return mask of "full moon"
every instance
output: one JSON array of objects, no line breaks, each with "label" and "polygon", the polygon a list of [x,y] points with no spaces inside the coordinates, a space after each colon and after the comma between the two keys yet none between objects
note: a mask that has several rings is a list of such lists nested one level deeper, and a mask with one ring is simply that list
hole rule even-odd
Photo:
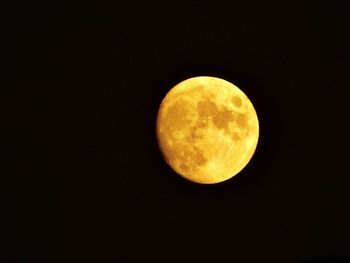
[{"label": "full moon", "polygon": [[259,133],[259,125],[257,115],[253,105],[246,95],[236,86],[225,80],[213,77],[202,76],[187,79],[174,86],[166,95],[162,101],[157,115],[156,132],[160,149],[167,164],[178,174],[192,182],[203,184],[214,184],[230,179],[242,170],[252,158],[257,145]]}]

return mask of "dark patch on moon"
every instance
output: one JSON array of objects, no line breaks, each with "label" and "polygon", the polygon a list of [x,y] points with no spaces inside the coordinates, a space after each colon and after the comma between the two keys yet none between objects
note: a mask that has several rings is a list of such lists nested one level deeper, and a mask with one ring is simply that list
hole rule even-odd
[{"label": "dark patch on moon", "polygon": [[241,128],[246,129],[248,125],[248,116],[246,114],[242,113],[237,113],[236,118],[236,122]]},{"label": "dark patch on moon", "polygon": [[215,103],[210,100],[204,99],[206,100],[202,100],[197,103],[197,108],[199,116],[199,117],[204,118],[206,118],[214,116],[218,111],[218,109]]},{"label": "dark patch on moon", "polygon": [[220,110],[218,107],[214,102],[209,99],[205,99],[198,102],[197,105],[198,114],[200,118],[205,120],[212,119],[213,123],[217,128],[222,129],[228,129],[228,126],[230,122],[234,121],[234,113],[226,107],[221,108]]},{"label": "dark patch on moon", "polygon": [[213,122],[216,127],[220,129],[228,129],[228,124],[234,120],[234,116],[233,112],[229,110],[225,107],[223,110],[219,111],[218,112],[213,118]]},{"label": "dark patch on moon", "polygon": [[189,103],[184,100],[179,100],[174,103],[174,104],[170,106],[167,112],[166,119],[165,123],[168,124],[169,128],[168,126],[170,132],[176,130],[181,130],[185,128],[191,123],[191,119],[188,117],[189,107]]},{"label": "dark patch on moon", "polygon": [[238,108],[242,106],[242,102],[240,98],[237,96],[233,96],[231,99],[232,103],[237,107],[238,107]]}]

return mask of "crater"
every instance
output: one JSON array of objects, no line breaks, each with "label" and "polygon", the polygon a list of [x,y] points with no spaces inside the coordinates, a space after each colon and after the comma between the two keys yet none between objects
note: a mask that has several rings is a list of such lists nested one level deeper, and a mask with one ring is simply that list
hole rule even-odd
[{"label": "crater", "polygon": [[195,126],[191,128],[190,127],[190,131],[188,135],[188,141],[193,142],[197,140],[198,139],[202,138],[202,137],[199,132],[199,127]]},{"label": "crater", "polygon": [[207,160],[204,155],[203,151],[202,151],[197,147],[189,147],[184,145],[181,147],[185,148],[181,151],[181,155],[176,159],[180,162],[179,167],[179,169],[184,172],[188,172],[189,171],[193,172],[197,170],[199,166],[203,166],[206,162],[207,164]]},{"label": "crater", "polygon": [[203,151],[201,151],[198,147],[194,146],[193,149],[194,150],[193,154],[192,159],[196,166],[200,166],[204,165],[207,161],[207,160],[204,155]]},{"label": "crater", "polygon": [[208,127],[208,120],[204,119],[201,120],[196,123],[196,127],[200,128],[204,128]]},{"label": "crater", "polygon": [[181,162],[179,166],[180,170],[185,172],[189,171],[190,167],[186,164],[183,162]]},{"label": "crater", "polygon": [[197,88],[196,89],[199,91],[205,88],[204,87],[203,85],[199,85],[195,87]]},{"label": "crater", "polygon": [[241,139],[241,137],[239,133],[237,132],[232,132],[231,137],[233,141],[237,141]]}]

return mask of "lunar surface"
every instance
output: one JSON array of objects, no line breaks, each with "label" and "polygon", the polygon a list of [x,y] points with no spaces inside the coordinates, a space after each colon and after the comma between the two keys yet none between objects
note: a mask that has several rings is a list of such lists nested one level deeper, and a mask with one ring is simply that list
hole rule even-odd
[{"label": "lunar surface", "polygon": [[232,177],[241,171],[251,159],[257,146],[259,131],[259,126],[256,111],[247,96],[236,86],[225,80],[212,77],[194,77],[181,82],[170,90],[162,101],[158,112],[156,130],[159,146],[165,160],[173,170],[183,177],[193,182],[204,184],[212,184],[224,181]]}]

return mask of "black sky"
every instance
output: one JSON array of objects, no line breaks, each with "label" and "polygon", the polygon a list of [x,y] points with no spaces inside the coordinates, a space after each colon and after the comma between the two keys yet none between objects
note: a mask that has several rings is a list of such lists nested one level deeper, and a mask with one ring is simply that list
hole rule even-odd
[{"label": "black sky", "polygon": [[[8,236],[5,234],[9,262],[41,262],[216,262],[339,262],[335,259],[350,256],[349,195],[350,180],[348,168],[349,104],[349,14],[344,6],[329,5],[315,1],[299,4],[282,1],[275,3],[234,1],[224,4],[213,1],[209,3],[191,1],[184,4],[178,2],[158,4],[110,1],[50,4],[20,4],[15,1],[5,7],[6,68],[4,75],[14,101],[4,112],[15,139],[6,139],[9,147],[5,161],[12,167],[4,188]],[[196,185],[177,176],[164,162],[157,146],[154,127],[159,104],[169,89],[186,78],[203,75],[216,76],[234,83],[248,95],[257,110],[260,123],[260,138],[255,155],[244,171],[228,182],[211,186]]]}]

